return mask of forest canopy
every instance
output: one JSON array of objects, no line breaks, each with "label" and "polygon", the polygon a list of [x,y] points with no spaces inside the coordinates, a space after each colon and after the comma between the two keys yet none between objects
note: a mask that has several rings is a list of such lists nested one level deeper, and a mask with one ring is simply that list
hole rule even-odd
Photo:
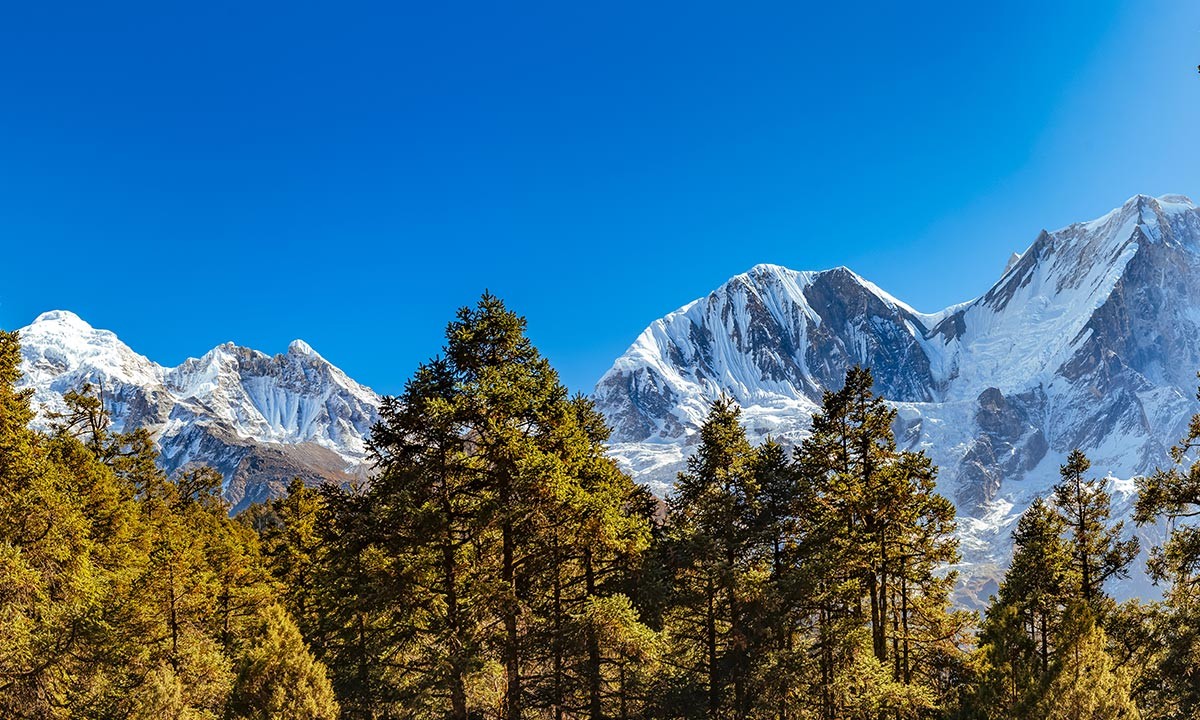
[{"label": "forest canopy", "polygon": [[526,335],[525,320],[487,293],[448,323],[442,352],[418,368],[398,396],[385,399],[370,444],[376,472],[365,485],[311,487],[295,479],[284,495],[230,517],[219,474],[201,466],[167,477],[148,429],[110,430],[103,401],[88,386],[72,390],[47,430],[34,430],[30,392],[18,390],[20,351],[16,333],[0,333],[0,715],[7,718],[620,719],[668,718],[812,720],[906,718],[1194,718],[1200,710],[1200,608],[1194,576],[1200,561],[1200,536],[1185,520],[1200,511],[1200,474],[1188,461],[1200,440],[1200,416],[1173,452],[1178,465],[1139,480],[1138,523],[1180,520],[1166,545],[1151,550],[1149,570],[1166,591],[1161,603],[1117,602],[1106,593],[1111,580],[1127,576],[1140,549],[1126,527],[1110,521],[1110,498],[1081,451],[1070,454],[1052,496],[1034,502],[1015,525],[1013,563],[982,615],[952,607],[958,555],[954,506],[937,491],[937,469],[923,453],[899,449],[892,432],[896,413],[874,391],[870,369],[851,367],[841,388],[825,393],[808,437],[796,447],[748,441],[736,404],[724,397],[713,404],[671,498],[655,498],[605,454],[610,429],[587,397],[571,395]]}]

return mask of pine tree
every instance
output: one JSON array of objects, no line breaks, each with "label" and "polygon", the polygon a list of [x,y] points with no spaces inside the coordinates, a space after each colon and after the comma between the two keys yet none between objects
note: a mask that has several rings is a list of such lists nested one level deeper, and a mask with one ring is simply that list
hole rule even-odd
[{"label": "pine tree", "polygon": [[1110,577],[1127,577],[1127,568],[1137,554],[1139,545],[1136,537],[1121,541],[1123,522],[1108,526],[1111,510],[1111,499],[1101,482],[1084,478],[1091,464],[1079,449],[1071,452],[1066,463],[1059,469],[1063,480],[1054,487],[1055,506],[1067,523],[1073,547],[1073,565],[1078,575],[1081,595],[1086,602],[1095,603],[1104,597],[1103,586]]},{"label": "pine tree", "polygon": [[[285,545],[293,539],[303,546],[308,543],[302,526],[308,521],[298,508],[310,507],[317,510],[316,524],[320,532],[319,551],[310,556],[314,566],[304,569],[310,591],[304,593],[309,610],[297,623],[316,658],[325,665],[344,718],[383,718],[398,702],[413,701],[414,683],[403,680],[411,674],[403,668],[410,635],[404,631],[412,601],[408,584],[397,585],[395,563],[377,543],[379,523],[373,512],[374,505],[363,487],[325,485],[318,489],[319,497],[293,501],[286,498],[274,505],[291,508],[280,512],[262,511],[250,521],[263,535],[270,560],[268,564],[278,581],[303,566],[292,562],[301,552]],[[311,491],[293,484],[303,498]],[[295,603],[296,594],[288,593],[289,604]]]},{"label": "pine tree", "polygon": [[[845,642],[849,628],[864,625],[870,629],[871,651],[880,666],[888,669],[892,680],[913,688],[934,688],[947,693],[946,673],[961,660],[967,618],[947,610],[955,575],[939,572],[957,560],[953,506],[936,492],[936,470],[924,454],[897,450],[892,432],[895,413],[872,391],[873,379],[868,369],[851,368],[841,391],[825,393],[821,412],[813,416],[812,434],[805,440],[797,454],[804,491],[804,521],[816,550],[810,562],[821,579],[816,592],[816,644],[819,670],[819,717],[835,718],[844,712],[831,690],[857,650]],[[914,691],[913,702],[933,695]]]},{"label": "pine tree", "polygon": [[322,524],[326,511],[323,495],[317,490],[307,487],[301,479],[295,477],[287,486],[285,495],[265,505],[255,505],[240,514],[239,520],[256,530],[261,540],[264,559],[271,575],[281,586],[280,597],[306,637],[315,638],[320,630],[322,578],[318,575],[324,563],[325,535]]},{"label": "pine tree", "polygon": [[1107,638],[1088,605],[1076,603],[1066,613],[1067,620],[1059,631],[1057,659],[1035,715],[1030,716],[1052,720],[1137,720],[1141,716],[1129,696],[1129,682],[1125,672],[1118,668],[1107,650]]},{"label": "pine tree", "polygon": [[1049,671],[1052,642],[1065,608],[1074,595],[1074,589],[1079,581],[1072,565],[1072,547],[1062,538],[1066,529],[1065,520],[1039,497],[1031,505],[1021,517],[1013,534],[1014,549],[1012,561],[1000,591],[999,603],[1015,607],[1031,640],[1036,646],[1038,676]]},{"label": "pine tree", "polygon": [[27,394],[14,391],[19,357],[16,335],[0,334],[0,714],[12,718],[95,717],[219,717],[225,715],[234,677],[232,669],[245,649],[255,617],[272,595],[253,532],[228,517],[219,475],[205,468],[192,468],[171,481],[155,464],[155,449],[147,432],[112,433],[101,397],[85,388],[67,394],[68,409],[49,436],[28,429],[33,416]]},{"label": "pine tree", "polygon": [[625,637],[644,638],[654,634],[639,620],[627,596],[637,560],[647,547],[652,513],[647,510],[646,491],[633,483],[604,453],[609,430],[589,399],[575,396],[553,426],[551,450],[562,462],[557,495],[544,509],[538,546],[542,547],[530,564],[532,609],[539,620],[530,633],[534,645],[544,648],[541,659],[535,651],[533,661],[550,669],[531,689],[531,703],[559,718],[586,707],[587,716],[595,719],[633,712],[640,674],[632,671],[627,660],[611,653],[611,624],[596,625],[596,608],[630,608],[631,613],[607,614],[608,618],[621,617]]},{"label": "pine tree", "polygon": [[1178,719],[1195,717],[1200,711],[1200,583],[1197,579],[1200,568],[1200,529],[1194,526],[1192,519],[1200,515],[1200,464],[1194,463],[1195,450],[1200,447],[1200,413],[1191,418],[1186,435],[1171,448],[1170,453],[1175,465],[1137,479],[1138,497],[1134,518],[1139,525],[1165,521],[1170,532],[1164,545],[1152,549],[1147,571],[1155,581],[1167,584],[1163,605],[1153,609],[1151,628],[1144,632],[1156,652],[1151,655],[1148,676],[1140,685],[1146,688],[1145,709],[1153,711],[1152,717]]},{"label": "pine tree", "polygon": [[76,692],[89,704],[95,691],[93,674],[75,662],[77,657],[87,657],[98,634],[94,620],[102,609],[107,571],[93,562],[94,543],[84,509],[104,491],[75,496],[73,478],[51,451],[48,440],[28,428],[33,416],[29,391],[16,391],[20,361],[19,338],[15,333],[0,332],[0,715],[7,717],[60,717],[69,713]]},{"label": "pine tree", "polygon": [[988,609],[979,637],[980,679],[969,700],[981,717],[996,718],[1023,717],[1031,712],[1058,656],[1057,641],[1068,604],[1078,600],[1079,583],[1072,570],[1072,546],[1063,538],[1066,528],[1064,519],[1042,499],[1036,499],[1022,515],[1013,534],[1013,557],[996,598]]},{"label": "pine tree", "polygon": [[746,717],[749,710],[751,664],[755,657],[756,633],[747,614],[747,601],[761,591],[759,585],[772,558],[757,553],[755,520],[759,514],[760,493],[753,472],[754,454],[739,423],[740,410],[726,397],[714,403],[700,431],[700,446],[688,462],[688,472],[680,474],[667,517],[676,570],[676,611],[672,619],[670,634],[678,639],[676,664],[688,668],[691,682],[703,689],[705,716],[711,720],[728,712],[734,717]]},{"label": "pine tree", "polygon": [[769,439],[755,450],[752,472],[760,489],[759,515],[755,522],[766,556],[770,558],[769,578],[758,613],[763,637],[763,658],[756,670],[760,712],[770,710],[777,720],[803,716],[806,684],[810,679],[811,671],[807,656],[810,607],[819,581],[810,564],[815,548],[804,535],[803,517],[807,499],[796,466],[780,444]]},{"label": "pine tree", "polygon": [[[326,493],[335,536],[326,536],[323,563],[346,571],[318,570],[334,586],[346,572],[357,578],[352,588],[332,587],[322,593],[339,599],[321,656],[330,658],[335,686],[343,698],[373,698],[368,705],[346,699],[342,712],[360,718],[401,706],[414,715],[465,719],[472,713],[496,711],[510,720],[536,712],[557,718],[578,712],[601,718],[626,694],[625,686],[613,686],[612,658],[587,610],[601,600],[618,602],[635,561],[648,542],[649,518],[636,510],[643,494],[604,454],[608,430],[588,400],[569,397],[557,375],[524,334],[525,321],[486,293],[475,307],[463,308],[447,328],[445,354],[421,366],[398,398],[385,398],[371,444],[380,472],[358,500]],[[340,669],[358,666],[358,675]]]},{"label": "pine tree", "polygon": [[240,720],[337,720],[339,710],[324,667],[314,660],[291,616],[277,604],[265,608],[259,615],[260,628],[248,641],[248,647],[239,660],[237,677],[229,704],[230,717]]}]

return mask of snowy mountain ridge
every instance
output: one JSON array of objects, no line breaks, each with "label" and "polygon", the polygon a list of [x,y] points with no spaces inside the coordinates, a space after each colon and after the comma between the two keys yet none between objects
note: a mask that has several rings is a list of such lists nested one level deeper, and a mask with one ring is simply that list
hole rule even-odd
[{"label": "snowy mountain ridge", "polygon": [[347,481],[364,476],[367,469],[366,437],[377,416],[379,397],[328,362],[301,340],[293,341],[285,354],[272,356],[228,342],[172,368],[164,367],[133,351],[110,331],[93,328],[72,312],[58,310],[44,313],[20,331],[23,357],[21,386],[32,388],[40,424],[47,425],[50,413],[64,410],[62,394],[88,384],[101,389],[116,430],[144,426],[155,434],[168,472],[196,463],[211,464],[226,476],[226,496],[237,506],[269,496],[296,474],[310,481]]},{"label": "snowy mountain ridge", "polygon": [[[804,438],[823,391],[840,387],[846,370],[856,363],[872,368],[877,390],[898,410],[897,439],[903,447],[927,451],[941,469],[939,488],[958,508],[964,560],[983,598],[1008,555],[1010,526],[1033,498],[1050,491],[1066,453],[1078,446],[1091,457],[1095,474],[1109,478],[1119,515],[1128,515],[1133,498],[1131,478],[1170,462],[1165,450],[1181,436],[1197,406],[1194,397],[1200,358],[1200,211],[1186,196],[1138,196],[1099,218],[1039,235],[1024,253],[1014,253],[1000,278],[979,298],[932,313],[921,313],[846,268],[804,273],[773,265],[759,265],[650,325],[597,383],[594,398],[614,429],[612,453],[636,477],[665,494],[696,441],[696,432],[712,401],[724,392],[742,405],[744,426],[755,441],[770,436],[792,445]],[[1159,529],[1144,528],[1148,545]]]},{"label": "snowy mountain ridge", "polygon": [[[753,440],[771,436],[789,445],[801,442],[824,391],[839,387],[848,368],[858,363],[872,368],[877,389],[897,411],[896,436],[901,447],[927,451],[940,468],[939,489],[957,505],[964,560],[963,604],[986,598],[1008,557],[1011,525],[1032,499],[1048,492],[1067,453],[1078,446],[1092,458],[1094,474],[1107,477],[1119,517],[1128,517],[1134,497],[1132,478],[1169,462],[1166,449],[1184,433],[1195,403],[1196,370],[1200,368],[1200,210],[1184,196],[1139,196],[1097,219],[1040,234],[1024,252],[1013,254],[999,279],[979,297],[932,313],[922,313],[845,267],[810,273],[761,264],[649,325],[598,382],[593,396],[614,430],[609,452],[638,480],[667,495],[713,399],[727,393],[742,406],[744,423]],[[226,343],[174,367],[161,366],[67,311],[51,311],[21,330],[23,386],[32,388],[41,423],[62,406],[61,394],[86,384],[101,386],[116,429],[147,427],[154,433],[169,473],[199,462],[216,467],[226,478],[225,494],[237,509],[280,492],[290,478],[342,483],[365,479],[369,470],[366,441],[381,399],[298,340],[277,356]],[[1150,595],[1154,590],[1131,586],[1124,593]],[[1161,529],[1143,528],[1147,546]]]}]

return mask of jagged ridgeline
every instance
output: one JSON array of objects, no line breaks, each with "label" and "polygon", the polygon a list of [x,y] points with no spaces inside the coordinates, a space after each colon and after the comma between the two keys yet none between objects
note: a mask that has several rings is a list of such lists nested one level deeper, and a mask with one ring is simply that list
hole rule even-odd
[{"label": "jagged ridgeline", "polygon": [[[1070,449],[1081,448],[1109,483],[1119,517],[1128,515],[1133,501],[1131,478],[1168,463],[1168,445],[1183,434],[1195,406],[1193,380],[1200,361],[1200,212],[1183,196],[1136,197],[1100,218],[1039,235],[1025,252],[1013,255],[1000,279],[978,298],[934,313],[920,313],[846,268],[808,273],[762,264],[649,326],[597,384],[593,398],[612,428],[611,453],[628,473],[663,497],[669,494],[711,403],[725,393],[742,406],[742,423],[755,443],[769,436],[791,447],[805,437],[823,391],[838,388],[850,366],[871,367],[877,390],[897,411],[895,434],[903,449],[925,450],[940,468],[939,491],[956,503],[964,559],[960,602],[979,605],[991,594],[1011,551],[1010,533],[1017,518],[1035,497],[1047,496]],[[205,463],[226,476],[225,497],[237,508],[280,493],[287,479],[297,474],[311,482],[360,480],[367,473],[365,440],[378,416],[379,398],[298,341],[278,356],[226,344],[176,368],[164,368],[67,312],[46,313],[23,331],[22,386],[33,388],[44,428],[45,409],[59,409],[61,393],[88,383],[102,388],[116,428],[146,426],[154,432],[168,471]],[[1155,594],[1137,575],[1120,595]],[[1143,529],[1145,547],[1160,539],[1153,527]]]},{"label": "jagged ridgeline", "polygon": [[88,385],[102,396],[116,431],[145,427],[156,437],[164,469],[172,473],[198,464],[213,467],[225,476],[225,497],[238,511],[252,502],[278,496],[292,476],[311,482],[348,482],[366,477],[366,438],[378,415],[379,397],[321,357],[303,341],[295,340],[284,354],[272,356],[227,342],[174,368],[164,367],[135,352],[110,331],[95,329],[71,312],[55,311],[44,313],[20,332],[22,349],[21,386],[33,389],[39,427],[46,428],[51,413],[63,411],[63,393]]},{"label": "jagged ridgeline", "polygon": [[[997,282],[977,299],[933,313],[920,313],[848,269],[802,272],[762,264],[650,325],[596,385],[595,398],[614,429],[612,453],[637,479],[666,494],[698,438],[697,430],[711,402],[726,393],[743,407],[743,424],[756,442],[768,436],[791,446],[809,434],[809,419],[825,391],[838,388],[848,367],[858,364],[872,368],[877,389],[897,411],[895,434],[902,447],[926,451],[940,468],[939,490],[957,505],[964,558],[964,603],[985,602],[1011,551],[1010,534],[1017,517],[1035,497],[1047,496],[1070,450],[1086,451],[1100,477],[1108,477],[1118,515],[1129,515],[1134,477],[1171,463],[1166,448],[1184,433],[1195,409],[1195,375],[1200,366],[1200,210],[1184,196],[1136,197],[1101,218],[1038,235],[1029,249],[1012,258]],[[1132,584],[1118,591],[1124,595],[1157,593],[1137,573]],[[1154,528],[1145,528],[1147,546],[1159,539]]]}]

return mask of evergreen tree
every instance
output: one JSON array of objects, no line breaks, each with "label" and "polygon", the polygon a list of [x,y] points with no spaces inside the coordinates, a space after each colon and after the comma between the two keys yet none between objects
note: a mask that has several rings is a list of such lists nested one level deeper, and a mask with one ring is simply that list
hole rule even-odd
[{"label": "evergreen tree", "polygon": [[1014,551],[1012,561],[1000,591],[999,603],[1016,608],[1022,624],[1031,641],[1036,647],[1036,676],[1048,672],[1053,640],[1067,603],[1074,597],[1079,581],[1072,563],[1072,547],[1063,537],[1066,527],[1064,519],[1039,497],[1022,515],[1013,534]]},{"label": "evergreen tree", "polygon": [[[637,511],[644,495],[603,453],[608,430],[588,400],[569,397],[556,374],[524,335],[525,321],[486,293],[475,307],[462,309],[447,329],[445,355],[421,366],[398,398],[385,398],[371,444],[380,472],[359,499],[326,492],[330,520],[323,524],[340,532],[325,539],[324,568],[316,573],[336,586],[340,565],[356,578],[352,587],[322,590],[340,606],[319,652],[332,663],[334,685],[345,700],[342,711],[357,718],[392,713],[465,719],[472,714],[494,712],[510,720],[538,712],[554,717],[583,713],[596,718],[609,715],[619,702],[629,706],[628,688],[610,671],[614,661],[629,670],[627,661],[614,658],[590,612],[602,600],[617,602],[648,539],[648,516]],[[337,669],[358,666],[358,675]]]},{"label": "evergreen tree", "polygon": [[344,718],[387,718],[390,709],[402,702],[412,703],[415,716],[422,707],[415,699],[424,687],[422,674],[408,672],[405,663],[411,635],[413,595],[421,589],[413,583],[396,584],[394,562],[377,542],[379,519],[373,512],[374,501],[360,488],[343,488],[327,485],[321,488],[322,549],[319,566],[313,575],[318,600],[318,625],[306,629],[307,639],[319,659],[326,664]]},{"label": "evergreen tree", "polygon": [[1064,519],[1042,499],[1036,499],[1022,515],[1013,534],[1013,558],[997,596],[987,611],[979,639],[979,652],[982,662],[978,684],[968,699],[980,718],[1025,718],[1033,711],[1058,653],[1056,643],[1068,604],[1078,599],[1079,583],[1072,569],[1072,546],[1063,538],[1066,528]]},{"label": "evergreen tree", "polygon": [[1101,481],[1085,478],[1091,462],[1077,449],[1070,453],[1066,463],[1060,469],[1062,480],[1054,489],[1055,505],[1066,521],[1071,537],[1074,567],[1077,573],[1082,597],[1089,604],[1104,598],[1103,585],[1110,577],[1127,577],[1127,568],[1137,554],[1139,545],[1136,537],[1121,541],[1123,521],[1110,527],[1111,500]]},{"label": "evergreen tree", "polygon": [[247,649],[240,658],[237,677],[229,704],[231,717],[241,720],[337,720],[339,711],[324,667],[314,659],[306,646],[296,625],[287,612],[277,605],[270,605],[260,613],[261,629],[249,640]]},{"label": "evergreen tree", "polygon": [[1068,610],[1064,624],[1059,633],[1057,659],[1035,715],[1029,716],[1054,720],[1136,720],[1141,716],[1129,696],[1129,682],[1125,672],[1117,667],[1107,650],[1107,638],[1088,605],[1076,603]]},{"label": "evergreen tree", "polygon": [[254,505],[239,515],[239,520],[256,530],[261,540],[264,559],[271,575],[280,586],[279,596],[306,637],[315,638],[320,631],[323,578],[319,577],[327,548],[323,522],[326,512],[324,498],[318,490],[307,487],[301,479],[295,478],[287,484],[286,495],[265,505]]},{"label": "evergreen tree", "polygon": [[76,657],[87,657],[97,635],[96,619],[102,612],[106,574],[91,558],[95,547],[85,509],[97,495],[74,496],[72,478],[50,451],[48,440],[28,428],[33,417],[29,391],[16,391],[20,362],[19,337],[14,333],[0,332],[0,715],[7,717],[62,717],[69,713],[76,692],[90,705],[95,688],[86,664],[75,665]]},{"label": "evergreen tree", "polygon": [[101,396],[86,388],[67,394],[67,412],[58,416],[52,434],[44,435],[28,429],[33,416],[27,393],[14,391],[20,354],[15,334],[0,334],[0,715],[14,718],[135,717],[217,718],[227,716],[235,669],[250,646],[261,610],[271,603],[272,591],[253,531],[227,517],[219,473],[195,467],[170,480],[156,465],[154,446],[147,432],[112,433]]},{"label": "evergreen tree", "polygon": [[761,493],[757,525],[766,556],[770,558],[769,580],[760,605],[757,609],[764,638],[756,680],[760,712],[770,709],[777,720],[803,716],[808,695],[804,690],[813,673],[809,657],[811,605],[820,581],[811,563],[817,549],[804,532],[804,521],[807,498],[796,467],[780,444],[769,439],[755,450],[752,471]]},{"label": "evergreen tree", "polygon": [[1153,580],[1167,584],[1163,604],[1154,610],[1148,643],[1159,650],[1150,657],[1152,668],[1142,683],[1147,699],[1145,707],[1154,711],[1152,717],[1178,719],[1195,717],[1200,711],[1200,584],[1197,573],[1200,568],[1200,531],[1191,520],[1200,514],[1200,467],[1193,459],[1200,444],[1200,413],[1191,418],[1187,434],[1172,447],[1170,453],[1176,465],[1137,479],[1138,497],[1134,519],[1139,525],[1165,521],[1169,531],[1166,543],[1152,550],[1148,570]]},{"label": "evergreen tree", "polygon": [[760,595],[772,560],[756,540],[760,493],[753,471],[754,454],[739,423],[740,410],[726,397],[714,403],[700,433],[700,446],[688,462],[688,472],[679,475],[668,516],[675,567],[676,602],[668,630],[675,640],[675,664],[686,669],[691,683],[703,691],[705,714],[711,720],[727,713],[739,718],[748,716],[753,662],[757,657],[759,633],[747,611],[751,601]]},{"label": "evergreen tree", "polygon": [[819,593],[818,634],[822,693],[820,717],[831,718],[842,712],[829,690],[846,665],[837,658],[853,658],[854,649],[843,643],[848,625],[865,624],[870,628],[871,648],[877,662],[891,672],[892,680],[906,685],[941,686],[949,665],[958,662],[966,617],[948,612],[948,595],[956,576],[938,571],[957,560],[952,504],[936,493],[935,469],[924,454],[897,450],[892,432],[895,413],[872,390],[873,380],[869,370],[852,367],[841,390],[824,394],[822,411],[813,417],[812,433],[799,450],[801,476],[811,486],[808,522],[824,556],[816,562],[829,569]]}]

